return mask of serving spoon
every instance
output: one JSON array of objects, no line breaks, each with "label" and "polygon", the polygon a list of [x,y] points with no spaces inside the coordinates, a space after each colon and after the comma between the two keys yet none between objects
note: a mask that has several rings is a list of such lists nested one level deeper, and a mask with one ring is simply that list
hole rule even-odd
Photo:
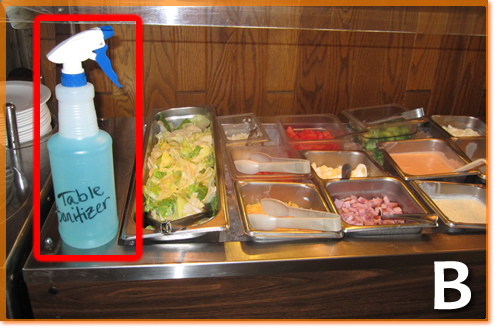
[{"label": "serving spoon", "polygon": [[251,139],[255,137],[259,137],[260,135],[258,133],[258,128],[257,126],[253,126],[250,130],[249,132],[248,139]]},{"label": "serving spoon", "polygon": [[352,172],[352,168],[350,164],[348,163],[344,163],[346,164],[342,165],[341,174],[341,179],[345,180],[346,179],[350,179]]},{"label": "serving spoon", "polygon": [[478,159],[474,161],[458,168],[453,171],[454,172],[459,172],[468,171],[472,169],[476,168],[480,166],[488,164],[486,159]]},{"label": "serving spoon", "polygon": [[261,152],[254,152],[250,154],[250,160],[251,160],[262,163],[277,162],[291,162],[300,161],[298,162],[307,161],[304,159],[282,158],[280,157],[273,157],[268,154]]},{"label": "serving spoon", "polygon": [[235,160],[234,164],[237,170],[242,173],[249,174],[255,174],[261,172],[279,172],[283,173],[304,174],[310,173],[310,162],[307,160],[295,160],[284,162],[259,162],[252,160],[243,160]]},{"label": "serving spoon", "polygon": [[399,120],[407,120],[416,119],[421,117],[425,115],[424,109],[422,108],[418,108],[411,110],[402,112],[402,113],[395,115],[385,117],[374,120],[368,121],[365,120],[365,123],[372,125]]},{"label": "serving spoon", "polygon": [[333,218],[339,218],[338,214],[315,210],[293,207],[290,206],[283,202],[283,201],[271,198],[262,198],[260,202],[264,213],[277,217],[304,217]]},{"label": "serving spoon", "polygon": [[317,230],[322,231],[330,231],[337,232],[342,230],[340,217],[336,218],[306,217],[278,217],[262,214],[247,214],[250,225],[255,229],[263,231],[270,231],[278,228],[295,229]]}]

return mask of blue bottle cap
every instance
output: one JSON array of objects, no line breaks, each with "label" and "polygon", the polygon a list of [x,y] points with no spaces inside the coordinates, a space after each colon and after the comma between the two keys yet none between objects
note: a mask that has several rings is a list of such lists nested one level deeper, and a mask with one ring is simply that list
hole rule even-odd
[{"label": "blue bottle cap", "polygon": [[70,87],[78,87],[85,86],[87,83],[86,77],[85,73],[75,74],[68,74],[62,73],[61,79],[61,83],[63,86]]}]

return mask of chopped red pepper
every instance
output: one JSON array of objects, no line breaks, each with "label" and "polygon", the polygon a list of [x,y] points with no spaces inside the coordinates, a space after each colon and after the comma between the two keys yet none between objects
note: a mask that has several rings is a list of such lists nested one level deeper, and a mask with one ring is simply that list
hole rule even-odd
[{"label": "chopped red pepper", "polygon": [[[334,136],[327,130],[323,131],[306,129],[301,131],[294,131],[292,127],[288,125],[286,132],[289,137],[293,139],[306,141],[319,140],[323,140],[334,139]],[[296,150],[339,150],[340,146],[334,142],[330,144],[307,144],[295,145]]]}]

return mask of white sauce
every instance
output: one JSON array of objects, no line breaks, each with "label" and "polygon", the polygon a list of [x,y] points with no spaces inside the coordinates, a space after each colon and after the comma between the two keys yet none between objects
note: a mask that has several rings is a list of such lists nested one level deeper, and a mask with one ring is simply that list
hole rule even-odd
[{"label": "white sauce", "polygon": [[234,134],[230,136],[228,135],[227,130],[225,133],[228,139],[229,140],[233,141],[234,140],[244,140],[248,139],[249,135],[249,133],[242,133]]},{"label": "white sauce", "polygon": [[486,206],[481,201],[474,197],[456,196],[458,197],[447,197],[445,198],[441,197],[431,198],[439,208],[448,218],[450,220],[454,222],[462,222],[474,224],[486,224]]},{"label": "white sauce", "polygon": [[482,136],[478,132],[470,128],[462,129],[456,128],[451,125],[447,125],[442,127],[452,135],[456,137],[463,137],[478,136]]}]

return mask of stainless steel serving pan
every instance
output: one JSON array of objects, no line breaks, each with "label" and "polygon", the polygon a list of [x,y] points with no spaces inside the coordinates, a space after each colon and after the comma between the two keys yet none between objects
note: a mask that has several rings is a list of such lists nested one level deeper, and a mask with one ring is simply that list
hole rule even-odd
[{"label": "stainless steel serving pan", "polygon": [[478,184],[471,184],[447,182],[425,181],[415,181],[411,181],[410,184],[416,191],[427,205],[439,216],[439,221],[444,223],[446,230],[452,232],[459,231],[482,230],[486,229],[488,225],[481,223],[468,223],[460,221],[454,221],[447,217],[433,200],[436,198],[445,198],[447,197],[452,198],[461,197],[473,199],[477,199],[487,206],[487,198],[485,186]]},{"label": "stainless steel serving pan", "polygon": [[[226,217],[227,211],[223,164],[223,160],[221,152],[219,133],[215,124],[216,114],[214,106],[204,106],[202,107],[189,107],[166,109],[153,110],[147,121],[147,125],[144,138],[144,156],[142,170],[142,174],[140,178],[143,185],[148,181],[148,172],[147,161],[157,140],[156,135],[160,132],[160,127],[158,121],[163,118],[177,126],[185,119],[189,119],[197,115],[202,115],[211,121],[215,157],[216,179],[218,204],[214,216],[206,218],[197,215],[183,219],[182,227],[179,226],[175,227],[175,219],[171,223],[172,228],[164,225],[170,221],[161,221],[153,219],[148,213],[144,214],[145,227],[150,224],[155,230],[143,228],[143,238],[156,241],[164,241],[188,239],[202,236],[207,233],[224,231],[227,227]],[[134,244],[135,240],[135,209],[130,208],[127,217],[127,224],[121,237],[124,244]],[[135,197],[132,193],[131,197],[135,201]]]},{"label": "stainless steel serving pan", "polygon": [[[226,146],[231,146],[262,145],[270,140],[269,136],[257,117],[252,113],[246,113],[244,114],[230,115],[217,117],[216,122],[218,125],[220,136]],[[232,135],[247,134],[247,138],[243,139],[231,139]]]},{"label": "stainless steel serving pan", "polygon": [[243,226],[243,231],[255,241],[280,241],[304,239],[339,238],[343,237],[343,231],[336,232],[332,231],[322,231],[287,229],[281,229],[269,231],[256,230],[250,225],[245,208],[247,204],[254,204],[259,203],[262,198],[272,198],[280,200],[284,202],[293,202],[302,208],[328,212],[331,212],[326,202],[323,198],[318,187],[312,183],[257,181],[237,181],[235,184],[235,191],[238,204],[238,208]]},{"label": "stainless steel serving pan", "polygon": [[475,117],[469,116],[447,115],[432,115],[431,120],[437,123],[450,137],[455,137],[443,128],[449,125],[459,129],[470,129],[474,130],[480,134],[480,136],[487,136],[487,131],[486,124],[479,119]]},{"label": "stainless steel serving pan", "polygon": [[[402,209],[403,213],[407,213],[411,214],[418,213],[426,214],[432,212],[423,205],[415,195],[414,196],[406,184],[397,178],[389,177],[383,177],[379,178],[355,178],[348,180],[330,181],[324,184],[323,190],[326,198],[331,210],[337,214],[341,213],[335,205],[335,199],[341,200],[353,195],[357,197],[363,197],[368,200],[373,199],[377,197],[382,198],[386,195],[390,201],[397,202]],[[346,234],[361,235],[386,235],[409,234],[421,233],[423,228],[419,223],[410,221],[400,224],[361,226],[352,225],[342,220],[343,228]],[[433,228],[438,226],[437,222],[431,226]]]},{"label": "stainless steel serving pan", "polygon": [[412,135],[416,133],[419,123],[427,121],[424,110],[419,108],[415,115],[417,118],[399,120],[387,123],[372,123],[381,118],[396,116],[409,111],[409,109],[403,106],[396,104],[385,104],[387,105],[382,105],[358,108],[344,110],[341,112],[348,120],[350,126],[357,132],[369,131],[361,135],[366,139],[379,139],[388,138],[405,135]]},{"label": "stainless steel serving pan", "polygon": [[[317,168],[323,165],[332,168],[336,168],[347,163],[351,165],[352,169],[355,169],[357,165],[361,163],[367,166],[368,177],[383,177],[388,175],[366,152],[360,151],[301,151],[302,155],[312,163],[316,163]],[[339,180],[341,179],[333,179],[329,180],[320,178],[315,171],[311,167],[312,171],[320,182],[326,182],[334,180]]]},{"label": "stainless steel serving pan", "polygon": [[[344,126],[337,116],[330,114],[311,114],[309,115],[282,115],[276,117],[276,124],[280,133],[281,139],[283,143],[292,147],[298,150],[341,150],[344,145],[344,138],[336,139],[337,136],[342,136],[347,133]],[[312,139],[302,140],[289,137],[286,131],[290,127],[295,131],[313,130],[323,132],[328,130],[333,137],[332,139]]]},{"label": "stainless steel serving pan", "polygon": [[457,168],[471,162],[471,160],[462,152],[451,146],[446,140],[434,138],[430,139],[422,139],[395,141],[380,142],[376,144],[383,154],[384,158],[384,168],[388,171],[397,175],[407,181],[412,180],[444,180],[461,182],[465,181],[465,176],[474,176],[478,174],[479,170],[474,170],[458,172],[436,173],[432,173],[421,175],[417,175],[406,173],[396,162],[390,155],[400,153],[439,152],[444,154],[444,157],[453,163],[456,164]]}]

